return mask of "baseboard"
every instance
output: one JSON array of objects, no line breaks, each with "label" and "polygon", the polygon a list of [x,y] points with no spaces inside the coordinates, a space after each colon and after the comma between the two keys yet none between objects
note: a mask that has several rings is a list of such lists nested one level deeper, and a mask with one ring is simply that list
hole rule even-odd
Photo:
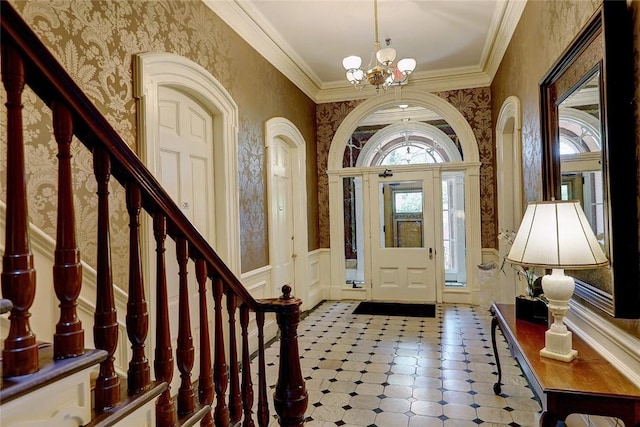
[{"label": "baseboard", "polygon": [[631,335],[587,308],[571,300],[569,314],[565,318],[566,324],[571,328],[584,340],[625,375],[632,382],[640,388],[640,339]]}]

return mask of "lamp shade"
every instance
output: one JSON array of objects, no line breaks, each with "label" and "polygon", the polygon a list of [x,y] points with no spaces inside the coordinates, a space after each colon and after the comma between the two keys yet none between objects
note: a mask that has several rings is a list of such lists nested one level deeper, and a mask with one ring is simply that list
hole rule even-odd
[{"label": "lamp shade", "polygon": [[506,258],[507,262],[524,266],[554,269],[581,269],[594,268],[607,265],[609,261],[603,252],[578,201],[559,201],[531,202],[528,206],[509,253]]},{"label": "lamp shade", "polygon": [[405,58],[398,61],[397,68],[405,75],[412,73],[416,66],[416,60],[412,58]]},{"label": "lamp shade", "polygon": [[380,64],[388,65],[395,60],[396,55],[396,51],[395,49],[390,47],[385,48],[377,51],[376,56],[376,58]]},{"label": "lamp shade", "polygon": [[346,70],[350,70],[359,69],[360,66],[362,61],[360,57],[358,56],[349,56],[344,58],[342,62],[345,69]]}]

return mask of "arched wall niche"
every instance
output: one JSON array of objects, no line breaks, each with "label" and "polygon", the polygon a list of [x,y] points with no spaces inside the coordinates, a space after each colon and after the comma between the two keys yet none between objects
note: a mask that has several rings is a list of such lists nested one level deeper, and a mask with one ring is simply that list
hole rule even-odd
[{"label": "arched wall niche", "polygon": [[[496,123],[496,192],[498,212],[496,220],[498,229],[504,232],[515,231],[519,227],[524,210],[522,167],[522,121],[521,102],[517,96],[509,96],[504,102],[500,110]],[[499,277],[497,289],[490,293],[494,301],[506,303],[512,303],[514,299],[524,288],[525,284],[520,282],[521,276],[515,274],[515,269],[507,267]],[[502,239],[498,240],[497,255],[499,259],[509,251],[510,245]]]}]

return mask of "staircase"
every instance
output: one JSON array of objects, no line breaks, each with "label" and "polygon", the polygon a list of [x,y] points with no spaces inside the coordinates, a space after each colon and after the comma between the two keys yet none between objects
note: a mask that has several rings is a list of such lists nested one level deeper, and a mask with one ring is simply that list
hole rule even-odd
[{"label": "staircase", "polygon": [[[290,286],[284,286],[281,298],[255,300],[131,150],[8,2],[1,2],[2,83],[6,92],[6,196],[5,246],[2,273],[2,298],[7,301],[9,332],[3,339],[0,394],[0,424],[4,426],[217,426],[267,427],[271,422],[271,405],[281,426],[302,426],[308,398],[299,363],[297,335],[301,301],[291,295]],[[34,258],[30,244],[27,184],[25,177],[22,94],[26,84],[52,110],[52,138],[58,146],[57,231],[51,280],[37,281]],[[91,154],[97,188],[97,247],[93,323],[93,347],[85,344],[85,326],[77,314],[79,297],[83,292],[82,258],[76,242],[71,145],[79,143]],[[111,273],[111,251],[109,233],[109,183],[113,176],[125,189],[130,232],[129,273],[125,319],[126,339],[122,336]],[[146,216],[154,229],[156,282],[152,286],[156,306],[150,314],[141,271],[141,221]],[[278,376],[270,406],[265,361],[265,315],[275,314],[279,330],[280,347]],[[48,293],[57,297],[58,311],[54,334],[36,337],[30,323],[43,313],[31,311],[35,298]],[[176,279],[167,277],[168,263],[177,264],[179,293],[177,325],[172,326],[168,308],[167,283]],[[191,307],[187,289],[194,283],[188,272],[194,270],[199,298],[197,307]],[[115,362],[118,354],[130,354],[127,370],[119,368]],[[175,241],[176,259],[166,258],[166,243]],[[196,318],[200,329],[195,347],[191,319]],[[150,334],[154,334],[156,347],[149,351],[145,347]],[[156,329],[149,331],[151,315]],[[179,386],[171,386],[174,375]],[[170,330],[177,330],[177,337],[172,337]]]}]

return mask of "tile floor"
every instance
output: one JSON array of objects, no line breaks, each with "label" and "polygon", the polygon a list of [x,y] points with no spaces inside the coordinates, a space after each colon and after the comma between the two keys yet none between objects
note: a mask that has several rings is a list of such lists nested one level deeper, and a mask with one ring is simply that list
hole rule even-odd
[{"label": "tile floor", "polygon": [[[363,315],[351,315],[357,305],[357,301],[325,301],[305,315],[298,328],[301,363],[309,397],[305,427],[361,427],[498,426],[537,426],[541,408],[516,363],[510,356],[506,344],[498,331],[498,350],[502,364],[503,380],[502,394],[494,395],[493,386],[497,377],[490,336],[490,313],[485,308],[442,304],[437,305],[435,318]],[[277,378],[278,343],[267,348],[268,378]]]}]

